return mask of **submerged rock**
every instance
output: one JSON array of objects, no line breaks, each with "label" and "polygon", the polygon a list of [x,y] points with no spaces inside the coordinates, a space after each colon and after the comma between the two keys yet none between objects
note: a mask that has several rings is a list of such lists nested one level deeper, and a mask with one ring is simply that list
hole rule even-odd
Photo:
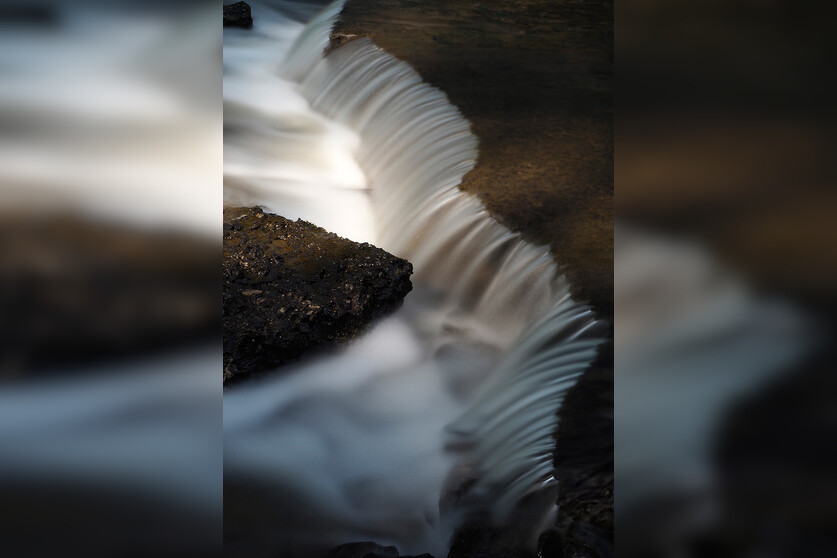
[{"label": "submerged rock", "polygon": [[396,309],[412,287],[409,277],[412,272],[412,264],[371,245],[352,242],[302,220],[292,221],[276,215],[266,214],[259,208],[227,207],[224,211],[223,289],[224,323],[224,382],[245,377],[297,358],[312,348],[347,341],[357,336],[375,319]]},{"label": "submerged rock", "polygon": [[223,6],[223,27],[229,27],[252,28],[253,22],[250,6],[246,2],[240,1],[233,4]]}]

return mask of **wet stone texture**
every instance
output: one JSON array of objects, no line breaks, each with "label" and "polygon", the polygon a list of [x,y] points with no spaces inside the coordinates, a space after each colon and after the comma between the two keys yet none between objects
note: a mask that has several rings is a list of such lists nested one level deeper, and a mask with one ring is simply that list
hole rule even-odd
[{"label": "wet stone texture", "polygon": [[395,310],[412,287],[410,280],[412,264],[371,245],[355,243],[301,220],[295,222],[276,215],[267,214],[258,208],[227,207],[224,211],[223,266],[224,385],[296,359],[312,348],[328,346],[350,340],[366,329],[373,320]]}]

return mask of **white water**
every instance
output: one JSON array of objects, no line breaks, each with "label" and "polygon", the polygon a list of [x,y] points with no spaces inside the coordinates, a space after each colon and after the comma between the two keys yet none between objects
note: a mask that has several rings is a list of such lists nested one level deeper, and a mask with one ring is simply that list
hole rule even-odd
[{"label": "white water", "polygon": [[[226,202],[244,205],[260,204],[291,219],[304,218],[352,240],[374,242],[376,238],[366,179],[353,155],[360,141],[355,133],[313,111],[294,83],[278,73],[277,66],[290,50],[305,25],[262,4],[255,3],[252,8],[256,25],[253,30],[226,29],[224,45],[224,197]],[[313,51],[323,51],[321,45]]]},{"label": "white water", "polygon": [[[301,217],[353,239],[369,241],[414,263],[413,289],[401,309],[342,352],[309,360],[275,377],[228,391],[224,400],[225,474],[228,484],[258,485],[259,525],[236,526],[225,518],[228,532],[243,529],[241,536],[226,538],[234,554],[245,555],[253,544],[292,556],[306,556],[348,541],[367,540],[396,545],[403,553],[446,555],[452,530],[467,510],[486,509],[502,522],[524,494],[554,488],[552,457],[557,411],[564,396],[595,355],[602,327],[589,310],[572,299],[547,249],[529,245],[493,220],[478,200],[459,191],[457,185],[475,163],[478,151],[468,123],[439,91],[427,86],[409,66],[396,60],[367,40],[351,41],[324,58],[321,54],[340,3],[331,6],[306,28],[255,3],[253,32],[225,31],[225,198],[228,202],[258,204],[289,218]],[[466,498],[456,502],[448,496],[465,481],[475,481]],[[227,503],[239,510],[255,504],[228,490]]]}]

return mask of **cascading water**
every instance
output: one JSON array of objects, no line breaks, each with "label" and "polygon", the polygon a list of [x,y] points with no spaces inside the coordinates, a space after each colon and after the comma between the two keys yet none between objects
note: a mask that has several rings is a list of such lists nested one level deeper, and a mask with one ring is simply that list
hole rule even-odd
[{"label": "cascading water", "polygon": [[[320,54],[324,45],[294,44],[294,39],[300,36],[305,26],[288,15],[304,18],[311,5],[282,2],[274,6],[254,2],[252,8],[257,24],[253,30],[226,29],[224,40],[224,196],[226,202],[247,205],[259,204],[288,218],[304,218],[340,235],[359,241],[376,242],[366,180],[353,155],[359,140],[355,133],[313,111],[293,82],[277,72],[277,66],[291,51],[298,52],[305,46]],[[320,15],[336,14],[340,7],[330,7],[331,11]],[[310,26],[306,37],[313,36]]]},{"label": "cascading water", "polygon": [[[342,352],[309,359],[272,378],[231,389],[224,399],[226,540],[232,555],[309,556],[348,541],[367,540],[396,545],[404,553],[445,555],[456,523],[469,511],[486,510],[502,521],[526,493],[554,490],[553,455],[557,413],[564,395],[594,357],[603,329],[588,308],[572,300],[547,248],[529,245],[492,219],[478,200],[459,191],[457,185],[477,160],[477,142],[468,124],[443,93],[423,83],[416,72],[366,40],[353,41],[323,56],[330,28],[343,3],[337,1],[304,27],[256,2],[253,32],[225,32],[225,200],[259,205],[288,217],[301,217],[353,239],[369,241],[414,263],[414,288],[401,309]],[[449,497],[467,482],[470,487],[460,498]]]}]

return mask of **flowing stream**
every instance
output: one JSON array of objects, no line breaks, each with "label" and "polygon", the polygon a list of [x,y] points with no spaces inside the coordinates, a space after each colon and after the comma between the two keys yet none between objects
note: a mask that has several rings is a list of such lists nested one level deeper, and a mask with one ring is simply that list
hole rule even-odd
[{"label": "flowing stream", "polygon": [[[303,218],[353,240],[370,242],[414,263],[413,288],[401,309],[340,352],[314,356],[274,376],[235,387],[224,394],[225,542],[233,555],[311,556],[345,542],[364,540],[396,545],[402,553],[446,555],[454,530],[468,512],[483,511],[504,522],[525,495],[544,494],[540,519],[549,520],[557,484],[553,470],[554,434],[562,398],[593,359],[604,328],[587,307],[574,301],[547,248],[530,245],[491,218],[479,201],[456,187],[478,158],[478,142],[467,121],[441,92],[425,84],[414,70],[363,38],[324,54],[330,30],[343,2],[331,4],[314,18],[314,7],[300,2],[253,2],[253,30],[224,30],[224,194],[226,203],[258,205],[289,218]],[[533,545],[540,527],[532,524]]]}]

